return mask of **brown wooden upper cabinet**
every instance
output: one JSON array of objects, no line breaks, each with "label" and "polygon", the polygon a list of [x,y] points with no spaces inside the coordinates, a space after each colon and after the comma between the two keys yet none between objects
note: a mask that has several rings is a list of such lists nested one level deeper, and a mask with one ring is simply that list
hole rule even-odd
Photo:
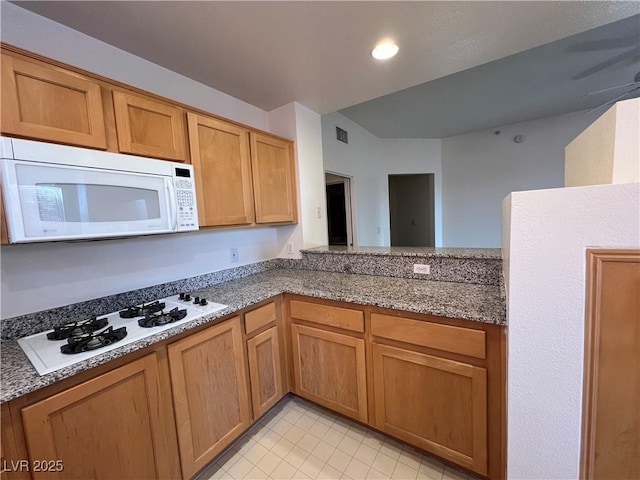
[{"label": "brown wooden upper cabinet", "polygon": [[296,211],[297,207],[294,162],[291,142],[253,131],[223,120],[187,112],[190,151],[196,178],[200,226],[249,225],[255,223],[295,223],[297,218]]},{"label": "brown wooden upper cabinet", "polygon": [[187,112],[191,159],[196,180],[200,226],[215,226],[251,224],[254,218],[250,152],[249,147],[249,134],[247,129],[216,119]]},{"label": "brown wooden upper cabinet", "polygon": [[295,223],[297,219],[297,211],[295,169],[291,142],[252,131],[250,135],[251,145],[251,157],[256,216],[256,223]]},{"label": "brown wooden upper cabinet", "polygon": [[184,162],[187,158],[183,111],[180,107],[118,90],[113,90],[113,97],[118,143],[120,152]]},{"label": "brown wooden upper cabinet", "polygon": [[103,149],[107,147],[100,85],[77,74],[51,66],[45,66],[2,54],[1,62],[2,74],[2,132],[14,135],[80,146]]}]

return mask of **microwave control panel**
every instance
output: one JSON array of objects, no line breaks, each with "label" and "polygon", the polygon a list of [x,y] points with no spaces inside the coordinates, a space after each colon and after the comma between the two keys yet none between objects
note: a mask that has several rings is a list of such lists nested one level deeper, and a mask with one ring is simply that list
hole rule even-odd
[{"label": "microwave control panel", "polygon": [[176,194],[178,212],[177,217],[178,231],[194,230],[198,230],[198,221],[195,197],[195,189],[193,180],[189,178],[175,178],[174,183]]}]

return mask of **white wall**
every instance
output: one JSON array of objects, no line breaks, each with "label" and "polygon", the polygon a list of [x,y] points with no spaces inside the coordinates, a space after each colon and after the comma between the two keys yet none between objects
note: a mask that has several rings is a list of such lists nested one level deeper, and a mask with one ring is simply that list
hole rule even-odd
[{"label": "white wall", "polygon": [[508,314],[508,479],[577,479],[579,474],[584,341],[586,248],[640,248],[640,183],[553,189],[512,193],[504,202],[510,228],[504,235],[509,257],[504,265],[509,295]]},{"label": "white wall", "polygon": [[[500,247],[502,243],[502,212],[501,203],[504,197],[513,191],[560,187],[564,185],[564,149],[594,118],[579,112],[547,118],[442,139],[442,206],[443,244],[448,247]],[[514,143],[514,137],[519,134],[524,136],[524,143]],[[500,131],[500,135],[494,135],[496,130]]]},{"label": "white wall", "polygon": [[571,186],[590,185],[612,183],[628,183],[640,181],[640,99],[631,99],[615,103],[565,148],[565,186]]},{"label": "white wall", "polygon": [[[388,174],[433,173],[435,186],[435,210],[436,246],[442,246],[442,178],[440,156],[440,139],[380,139],[339,113],[333,113],[322,117],[322,128],[324,160],[324,170],[353,178],[354,218],[357,245],[384,246],[390,244]],[[349,132],[349,143],[345,144],[336,140],[335,129],[336,125]]]},{"label": "white wall", "polygon": [[[299,250],[327,244],[326,202],[325,198],[321,122],[320,115],[296,102],[291,103],[269,112],[269,124],[272,132],[288,138],[296,138],[295,153],[297,160],[298,180],[298,214],[300,223],[296,226],[280,227],[278,231],[279,256],[285,258],[289,257],[300,258]],[[294,254],[287,253],[287,243],[293,243]]]},{"label": "white wall", "polygon": [[[281,232],[291,232],[297,226],[217,231],[201,231],[197,233],[80,243],[59,243],[9,246],[1,248],[1,315],[5,318],[90,299],[276,257],[282,250]],[[269,132],[271,118],[269,113],[225,94],[11,4],[1,1],[1,40],[5,42],[179,101]],[[294,119],[301,134],[298,158],[310,164],[299,168],[309,177],[299,180],[304,187],[313,184],[315,174],[317,183],[323,182],[322,170],[317,168],[321,161],[320,122],[318,116],[300,106],[294,106]],[[239,263],[230,263],[230,247],[239,248]],[[309,242],[318,242],[317,226],[313,224]]]}]

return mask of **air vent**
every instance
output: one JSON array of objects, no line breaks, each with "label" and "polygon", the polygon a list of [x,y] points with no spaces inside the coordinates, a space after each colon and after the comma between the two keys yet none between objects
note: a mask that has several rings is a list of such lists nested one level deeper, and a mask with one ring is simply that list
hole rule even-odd
[{"label": "air vent", "polygon": [[336,127],[336,136],[337,140],[346,144],[348,144],[348,133],[347,131],[340,128],[341,127]]}]

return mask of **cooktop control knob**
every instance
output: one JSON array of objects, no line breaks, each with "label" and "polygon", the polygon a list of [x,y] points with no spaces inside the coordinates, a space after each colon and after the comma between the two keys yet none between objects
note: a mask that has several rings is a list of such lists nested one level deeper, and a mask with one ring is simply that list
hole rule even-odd
[{"label": "cooktop control knob", "polygon": [[179,298],[180,300],[184,300],[185,296],[185,294],[186,293],[183,292],[179,293]]},{"label": "cooktop control knob", "polygon": [[193,303],[195,304],[199,304],[200,301],[200,297],[196,296],[194,299]]},{"label": "cooktop control knob", "polygon": [[200,305],[203,306],[204,306],[208,304],[207,300],[205,298],[201,298],[203,299],[200,299]]},{"label": "cooktop control knob", "polygon": [[191,298],[190,294],[185,294],[184,297],[184,299],[182,300],[189,301],[191,300]]}]

